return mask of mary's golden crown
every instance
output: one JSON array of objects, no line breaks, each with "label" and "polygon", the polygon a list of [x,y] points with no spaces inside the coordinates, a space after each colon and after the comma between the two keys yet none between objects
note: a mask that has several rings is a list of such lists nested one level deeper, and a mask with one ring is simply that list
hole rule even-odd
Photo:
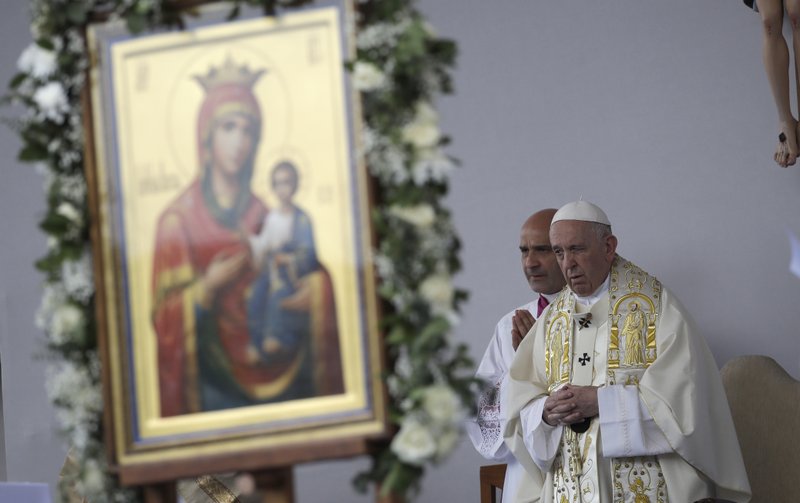
[{"label": "mary's golden crown", "polygon": [[264,69],[250,71],[248,64],[237,65],[233,60],[229,54],[222,65],[218,67],[211,66],[205,75],[195,75],[194,79],[200,83],[206,93],[219,86],[229,84],[236,84],[252,88],[255,83],[268,70]]}]

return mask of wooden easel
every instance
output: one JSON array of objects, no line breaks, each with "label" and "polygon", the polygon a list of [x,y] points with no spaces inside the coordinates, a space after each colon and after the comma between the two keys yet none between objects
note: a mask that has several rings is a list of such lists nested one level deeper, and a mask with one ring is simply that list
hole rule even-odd
[{"label": "wooden easel", "polygon": [[[263,494],[263,503],[294,503],[294,486],[293,471],[291,467],[284,467],[265,470],[253,473],[257,489]],[[143,486],[144,503],[177,503],[177,490],[175,481]]]},{"label": "wooden easel", "polygon": [[[263,503],[295,503],[293,467],[284,467],[260,471],[253,473],[257,489],[263,494]],[[175,481],[144,486],[144,503],[177,503],[177,491]],[[384,497],[380,497],[380,489],[376,493],[376,503],[405,503],[403,498],[395,494],[391,494]]]}]

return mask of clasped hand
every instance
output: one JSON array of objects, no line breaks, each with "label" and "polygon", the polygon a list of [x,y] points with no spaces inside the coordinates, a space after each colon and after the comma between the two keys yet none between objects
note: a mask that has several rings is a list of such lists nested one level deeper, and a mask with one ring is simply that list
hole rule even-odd
[{"label": "clasped hand", "polygon": [[587,418],[595,417],[598,413],[597,386],[579,386],[568,384],[555,391],[546,399],[543,410],[542,418],[548,425],[555,426],[559,424],[566,425],[580,422]]},{"label": "clasped hand", "polygon": [[535,319],[530,312],[524,309],[514,311],[516,312],[512,317],[512,345],[514,350],[516,351],[519,345],[526,335],[534,325]]}]

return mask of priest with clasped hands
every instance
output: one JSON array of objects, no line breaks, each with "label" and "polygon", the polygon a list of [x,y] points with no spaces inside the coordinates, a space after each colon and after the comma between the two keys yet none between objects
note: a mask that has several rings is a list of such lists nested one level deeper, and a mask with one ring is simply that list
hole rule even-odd
[{"label": "priest with clasped hands", "polygon": [[612,234],[610,222],[602,208],[583,200],[564,205],[553,218],[549,233],[550,241],[567,286],[545,310],[519,346],[510,370],[510,384],[503,405],[512,419],[507,422],[504,434],[507,444],[526,471],[511,502],[596,503],[627,502],[690,503],[707,497],[746,503],[751,495],[731,415],[714,358],[681,304],[655,277],[616,254],[618,239]]}]

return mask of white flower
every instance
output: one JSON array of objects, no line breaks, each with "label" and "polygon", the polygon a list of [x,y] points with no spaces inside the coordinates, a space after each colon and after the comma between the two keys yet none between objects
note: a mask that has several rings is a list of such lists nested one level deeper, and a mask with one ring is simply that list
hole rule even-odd
[{"label": "white flower", "polygon": [[420,101],[415,104],[415,116],[414,121],[416,122],[434,124],[438,123],[438,114],[434,108],[427,102]]},{"label": "white flower", "polygon": [[440,132],[436,123],[426,123],[414,121],[403,127],[402,132],[402,137],[404,141],[418,148],[426,148],[431,147],[437,144],[440,137]]},{"label": "white flower", "polygon": [[450,276],[443,274],[438,274],[427,277],[422,283],[419,288],[420,295],[431,304],[434,311],[441,313],[449,311],[453,302],[454,290]]},{"label": "white flower", "polygon": [[35,321],[36,325],[39,329],[44,330],[48,328],[52,317],[55,311],[63,305],[66,301],[66,294],[64,290],[58,286],[48,284],[44,288],[40,305],[37,311]]},{"label": "white flower", "polygon": [[62,85],[57,82],[50,82],[37,89],[33,96],[33,98],[39,109],[43,112],[46,117],[56,121],[60,120],[69,109],[66,93]]},{"label": "white flower", "polygon": [[400,430],[391,443],[391,449],[401,460],[409,464],[421,466],[436,453],[437,449],[436,442],[432,432],[414,417],[407,416],[403,421]]},{"label": "white flower", "polygon": [[357,90],[368,92],[381,88],[386,84],[387,80],[386,75],[376,66],[370,63],[359,61],[355,63],[352,74],[353,84]]},{"label": "white flower", "polygon": [[[103,473],[98,462],[93,459],[87,459],[83,465],[83,470],[80,487],[82,494],[86,496],[101,496],[104,491],[104,484],[105,482]],[[93,500],[96,498],[92,498],[89,500]]]},{"label": "white flower", "polygon": [[371,25],[360,31],[357,40],[357,45],[359,49],[366,50],[375,49],[381,47],[391,48],[396,45],[398,35],[407,29],[410,24],[410,20],[406,18],[397,24],[381,23]]},{"label": "white flower", "polygon": [[400,184],[406,181],[409,177],[409,172],[406,166],[406,160],[407,154],[395,145],[386,137],[374,130],[369,128],[365,128],[362,137],[363,148],[366,155],[366,159],[371,173],[386,183],[393,183]]},{"label": "white flower", "polygon": [[395,375],[389,375],[386,379],[387,388],[391,396],[395,397],[399,394],[400,390],[400,383],[399,378]]},{"label": "white flower", "polygon": [[[78,335],[82,336],[82,330],[84,318],[82,311],[73,305],[66,304],[55,311],[52,317],[50,328],[50,334],[51,338],[57,345],[65,342],[69,339],[71,335]],[[81,329],[80,335],[75,333]]]},{"label": "white flower", "polygon": [[466,412],[458,395],[448,386],[441,384],[437,384],[428,387],[423,391],[422,408],[434,422],[440,425],[455,425],[462,421],[466,416]]},{"label": "white flower", "polygon": [[446,180],[454,168],[454,163],[437,148],[433,149],[429,148],[419,150],[419,156],[412,168],[412,178],[415,184],[420,186],[429,181],[442,182]]},{"label": "white flower", "polygon": [[377,149],[381,143],[381,139],[379,134],[373,129],[365,126],[362,131],[362,145],[365,153],[369,153]]},{"label": "white flower", "polygon": [[413,206],[400,206],[394,205],[389,208],[389,214],[397,218],[413,225],[421,229],[425,229],[429,228],[434,224],[436,217],[433,207],[428,204],[420,204]]},{"label": "white flower", "polygon": [[406,347],[402,346],[401,345],[398,356],[395,363],[395,372],[398,376],[402,378],[407,379],[411,377],[413,372],[413,367]]},{"label": "white flower", "polygon": [[70,200],[77,201],[82,201],[86,198],[87,188],[85,179],[83,176],[73,175],[68,175],[66,176],[60,176],[58,180],[59,182],[60,193]]},{"label": "white flower", "polygon": [[415,115],[413,120],[404,126],[401,133],[404,141],[418,148],[429,148],[438,144],[440,137],[440,132],[438,126],[438,115],[431,105],[426,102],[418,102],[415,107]]},{"label": "white flower", "polygon": [[408,178],[408,171],[405,164],[405,157],[402,151],[393,145],[385,148],[377,157],[375,161],[375,168],[379,175],[384,175],[390,181],[399,184],[405,182]]},{"label": "white flower", "polygon": [[83,219],[79,211],[71,203],[63,202],[59,204],[56,210],[57,214],[65,218],[78,225],[82,225]]},{"label": "white flower", "polygon": [[49,153],[53,153],[59,151],[62,147],[62,142],[60,138],[54,138],[47,144],[47,149]]},{"label": "white flower", "polygon": [[437,461],[441,461],[445,457],[451,453],[457,444],[461,434],[457,428],[448,428],[437,435],[436,456]]},{"label": "white flower", "polygon": [[58,405],[57,416],[64,431],[69,433],[73,443],[84,445],[88,442],[89,428],[95,428],[97,417],[102,409],[102,396],[97,376],[92,376],[94,369],[90,367],[78,366],[68,361],[64,361],[57,366],[52,366],[47,369],[45,385],[49,398]]},{"label": "white flower", "polygon": [[388,257],[380,253],[375,252],[373,258],[376,270],[379,277],[384,280],[389,280],[394,274],[395,270],[393,261]]},{"label": "white flower", "polygon": [[66,261],[62,263],[61,278],[67,294],[85,303],[94,292],[92,265],[91,256],[87,251],[78,261]]},{"label": "white flower", "polygon": [[19,58],[17,64],[20,71],[39,79],[43,79],[53,74],[56,69],[56,54],[52,51],[44,49],[35,43],[31,43],[22,53]]}]

